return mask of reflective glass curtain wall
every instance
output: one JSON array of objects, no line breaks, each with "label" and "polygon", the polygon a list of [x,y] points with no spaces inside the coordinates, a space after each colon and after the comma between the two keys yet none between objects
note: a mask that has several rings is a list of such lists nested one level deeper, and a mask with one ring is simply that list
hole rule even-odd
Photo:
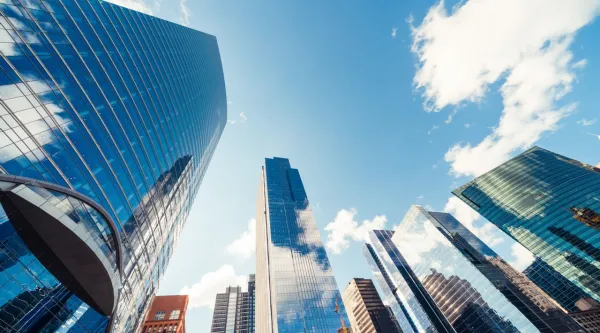
[{"label": "reflective glass curtain wall", "polygon": [[[374,272],[387,276],[382,289],[392,291],[402,307],[395,312],[392,302],[392,309],[404,331],[415,332],[429,331],[440,332],[578,332],[580,328],[563,314],[546,314],[531,301],[497,268],[486,258],[497,259],[497,255],[449,215],[442,213],[430,213],[417,206],[413,206],[395,231],[371,231],[369,235],[367,258],[375,268]],[[408,330],[402,322],[412,323],[414,330]]]},{"label": "reflective glass curtain wall", "polygon": [[319,234],[300,175],[296,169],[292,169],[288,160],[281,158],[274,158],[265,160],[265,166],[262,171],[257,204],[257,252],[256,293],[256,331],[261,333],[298,332],[331,333],[341,328],[340,316],[334,311],[338,302],[346,323],[348,323],[333,272]]},{"label": "reflective glass curtain wall", "polygon": [[498,255],[450,214],[437,212],[427,212],[430,219],[459,252],[486,277],[508,300],[514,306],[538,329],[543,332],[565,333],[570,332],[583,332],[579,326],[543,292],[523,274],[515,269]]},{"label": "reflective glass curtain wall", "polygon": [[[485,174],[457,189],[453,193],[487,219],[496,225],[529,250],[541,261],[528,271],[528,276],[563,307],[569,311],[577,311],[576,302],[583,296],[600,300],[600,169],[537,147],[534,147]],[[548,280],[563,281],[560,288],[553,288],[553,283]],[[560,274],[564,279],[555,276]]]},{"label": "reflective glass curtain wall", "polygon": [[[0,215],[0,331],[56,330],[60,327],[62,332],[100,332],[112,324],[117,332],[132,332],[139,326],[166,266],[206,169],[226,123],[226,96],[221,62],[216,37],[98,0],[5,0],[0,2],[0,173],[44,181],[81,193],[105,209],[116,226],[122,249],[119,301],[112,318],[100,313],[73,293],[74,285],[55,276],[47,260],[31,250],[32,239],[25,239],[2,207]],[[75,212],[84,212],[61,193],[50,199],[75,221],[94,221],[95,216],[81,219]]]}]

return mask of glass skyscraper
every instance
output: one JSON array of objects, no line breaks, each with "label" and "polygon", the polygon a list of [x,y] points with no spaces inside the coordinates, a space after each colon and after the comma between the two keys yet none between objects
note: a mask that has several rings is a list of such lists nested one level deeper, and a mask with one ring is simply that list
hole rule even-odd
[{"label": "glass skyscraper", "polygon": [[[582,332],[577,325],[547,299],[537,300],[537,296],[544,297],[540,293],[522,288],[518,279],[510,279],[507,274],[512,273],[507,268],[501,269],[501,264],[505,264],[497,255],[449,214],[428,212],[418,206],[413,206],[395,231],[371,231],[365,254],[377,276],[388,276],[378,282],[391,301],[390,305],[404,332]],[[542,309],[541,304],[550,304],[548,308]]]},{"label": "glass skyscraper", "polygon": [[[526,274],[563,307],[569,311],[577,311],[576,302],[583,297],[590,297],[600,301],[600,241],[600,169],[537,147],[534,147],[452,192],[478,212],[532,252],[539,260]],[[548,280],[563,281],[560,288],[555,288]],[[561,275],[565,280],[547,275]]]},{"label": "glass skyscraper", "polygon": [[0,332],[104,332],[110,325],[115,332],[132,332],[139,328],[167,264],[207,167],[226,123],[227,104],[222,68],[216,37],[98,0],[13,0],[0,2]]},{"label": "glass skyscraper", "polygon": [[297,169],[291,168],[289,160],[282,158],[267,159],[261,173],[257,205],[256,298],[256,331],[262,333],[304,332],[309,333],[326,333],[337,332],[341,327],[340,316],[335,311],[337,302],[345,322],[348,323],[334,275],[313,216],[305,189]]}]

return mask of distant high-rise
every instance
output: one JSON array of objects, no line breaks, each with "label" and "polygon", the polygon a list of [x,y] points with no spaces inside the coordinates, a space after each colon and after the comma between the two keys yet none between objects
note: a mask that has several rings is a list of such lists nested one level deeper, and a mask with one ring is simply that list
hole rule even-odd
[{"label": "distant high-rise", "polygon": [[186,333],[185,324],[185,319],[189,298],[187,295],[172,295],[168,296],[156,296],[153,301],[149,311],[148,311],[142,332],[147,333],[159,332],[176,333]]},{"label": "distant high-rise", "polygon": [[[291,168],[289,160],[282,158],[265,159],[261,174],[257,204],[256,297],[256,331],[262,333],[293,332],[336,332],[341,328],[340,315],[335,312],[336,302],[341,303],[341,296],[315,221],[298,170]],[[339,304],[342,317],[347,321],[343,305]]]},{"label": "distant high-rise", "polygon": [[254,288],[255,282],[255,274],[249,275],[248,292],[242,292],[241,287],[227,287],[225,293],[217,294],[216,298],[212,324],[211,333],[254,333],[254,324],[255,292]]},{"label": "distant high-rise", "polygon": [[195,30],[99,0],[2,1],[0,7],[0,211],[0,332],[105,332],[110,325],[114,332],[136,332],[140,329],[226,123],[227,103],[222,65],[216,38]]},{"label": "distant high-rise", "polygon": [[[537,147],[534,147],[483,175],[455,190],[454,194],[533,253],[539,260],[532,269],[528,270],[527,275],[564,308],[569,311],[578,311],[576,304],[579,299],[590,297],[600,301],[600,206],[600,169]],[[545,282],[547,272],[551,272],[550,280],[563,281],[558,289],[555,284]],[[556,273],[563,277],[556,277]]]},{"label": "distant high-rise", "polygon": [[[382,288],[392,294],[397,301],[390,305],[404,332],[418,332],[432,330],[443,332],[478,332],[491,331],[514,332],[581,332],[579,327],[547,299],[537,299],[545,295],[520,285],[524,276],[509,278],[506,273],[518,273],[505,268],[506,272],[499,267],[504,262],[490,249],[449,214],[428,212],[417,206],[413,206],[395,231],[373,231],[369,233],[369,240],[365,253],[376,275],[388,277],[379,280]],[[548,306],[544,310],[541,305]]]},{"label": "distant high-rise", "polygon": [[343,293],[342,298],[349,318],[353,333],[400,333],[390,315],[387,308],[382,301],[371,279],[354,278],[349,283]]}]

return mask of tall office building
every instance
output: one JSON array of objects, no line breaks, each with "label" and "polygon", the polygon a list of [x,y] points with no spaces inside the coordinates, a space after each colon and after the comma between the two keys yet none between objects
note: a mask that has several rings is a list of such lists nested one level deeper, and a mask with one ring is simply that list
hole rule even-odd
[{"label": "tall office building", "polygon": [[385,275],[386,279],[379,279],[382,288],[394,296],[397,301],[392,303],[392,309],[404,332],[416,332],[434,330],[441,332],[478,332],[491,331],[514,332],[582,332],[579,326],[570,319],[538,290],[532,290],[521,284],[518,277],[510,278],[498,265],[507,265],[490,249],[449,214],[428,212],[418,206],[413,206],[395,231],[373,231],[369,233],[366,256],[376,274]]},{"label": "tall office building", "polygon": [[[540,148],[534,147],[483,175],[455,190],[454,194],[529,250],[541,261],[526,274],[548,294],[557,301],[568,311],[578,311],[576,304],[579,299],[590,297],[600,301],[600,207],[600,169],[568,158]],[[560,288],[555,288],[553,284],[543,281],[548,273],[560,275],[565,279],[549,277],[550,279],[567,281]]]},{"label": "tall office building", "polygon": [[83,332],[104,332],[109,325],[116,332],[133,332],[140,329],[207,167],[226,123],[227,106],[223,73],[216,38],[194,30],[98,0],[16,1],[0,3],[0,332],[72,331]]},{"label": "tall office building", "polygon": [[142,333],[186,333],[185,324],[185,318],[189,299],[189,295],[171,295],[167,296],[155,296],[150,309],[147,314]]},{"label": "tall office building", "polygon": [[349,318],[353,333],[400,333],[395,324],[387,308],[382,301],[371,279],[355,278],[351,280],[342,294],[343,301]]},{"label": "tall office building", "polygon": [[261,173],[257,205],[256,296],[256,331],[263,333],[292,332],[307,332],[326,333],[335,332],[341,327],[340,314],[348,323],[342,303],[339,316],[335,311],[336,303],[341,303],[341,299],[330,263],[320,237],[301,178],[297,169],[293,169],[286,158],[267,159]]},{"label": "tall office building", "polygon": [[255,274],[249,275],[248,292],[242,292],[241,287],[228,287],[224,293],[217,294],[213,314],[211,333],[254,333],[255,309]]}]

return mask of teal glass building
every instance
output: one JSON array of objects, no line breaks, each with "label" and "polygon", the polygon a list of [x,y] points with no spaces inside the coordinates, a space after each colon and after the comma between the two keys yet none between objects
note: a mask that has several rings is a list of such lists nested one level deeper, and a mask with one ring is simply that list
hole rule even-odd
[{"label": "teal glass building", "polygon": [[[256,226],[257,230],[255,313],[256,332],[267,333],[299,332],[322,333],[338,332],[341,327],[341,319],[348,323],[339,290],[318,229],[298,170],[292,168],[288,159],[280,158],[267,158],[262,169],[257,204]],[[339,308],[337,314],[336,304]]]},{"label": "teal glass building", "polygon": [[[534,147],[483,175],[453,191],[454,194],[533,253],[540,260],[526,271],[528,276],[568,311],[578,311],[576,303],[580,298],[590,297],[600,301],[600,169],[540,148]],[[555,288],[551,281],[562,281],[561,288]]]},{"label": "teal glass building", "polygon": [[0,332],[7,332],[133,332],[139,328],[171,255],[202,179],[226,123],[227,102],[221,61],[216,37],[98,0],[9,0],[0,2]]},{"label": "teal glass building", "polygon": [[[524,281],[511,280],[508,275],[515,275],[494,252],[465,228],[451,214],[428,212],[418,206],[413,206],[395,231],[379,230],[370,231],[364,253],[392,310],[404,332],[583,332],[578,325],[557,308],[552,306],[551,301],[539,302],[540,293],[533,293],[520,287]],[[550,304],[549,308],[541,308],[540,303]]]}]

